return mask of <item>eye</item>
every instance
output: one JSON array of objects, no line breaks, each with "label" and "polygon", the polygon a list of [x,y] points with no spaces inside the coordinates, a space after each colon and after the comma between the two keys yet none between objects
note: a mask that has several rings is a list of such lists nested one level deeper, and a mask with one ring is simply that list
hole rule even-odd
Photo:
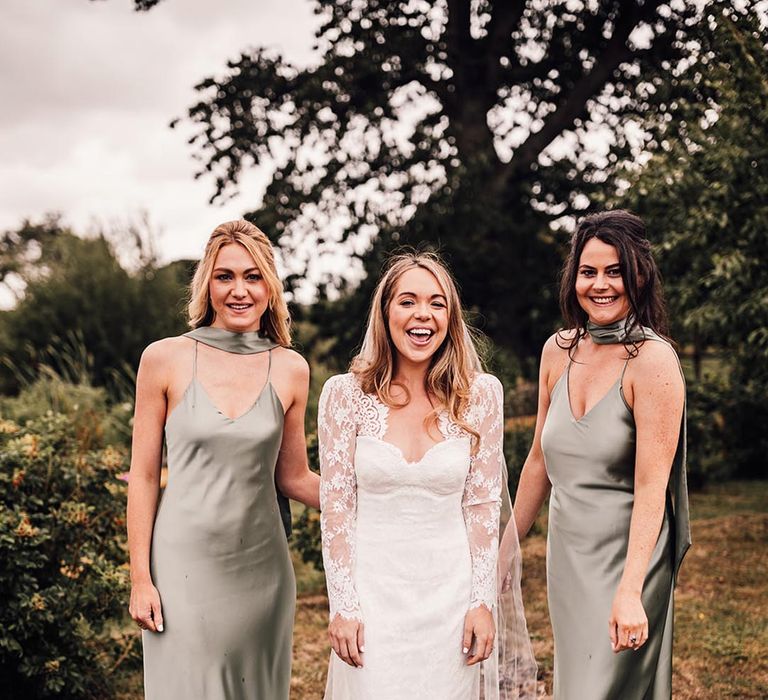
[{"label": "eye", "polygon": [[215,280],[222,281],[228,281],[231,279],[231,275],[228,273],[220,273],[215,276]]},{"label": "eye", "polygon": [[431,304],[436,308],[446,308],[446,304],[441,301],[435,301]]},{"label": "eye", "polygon": [[608,276],[617,278],[621,277],[621,271],[619,268],[615,268],[607,271]]},{"label": "eye", "polygon": [[401,307],[402,306],[412,306],[414,302],[413,301],[412,299],[405,299],[400,302]]},{"label": "eye", "polygon": [[586,277],[590,277],[594,276],[594,271],[592,270],[586,269],[582,269],[579,274]]},{"label": "eye", "polygon": [[249,281],[258,281],[262,279],[262,277],[260,273],[252,273],[248,274],[247,279]]}]

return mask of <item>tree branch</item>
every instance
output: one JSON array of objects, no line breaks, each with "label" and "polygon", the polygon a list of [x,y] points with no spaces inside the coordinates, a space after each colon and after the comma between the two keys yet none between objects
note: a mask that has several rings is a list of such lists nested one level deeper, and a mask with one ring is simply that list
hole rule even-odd
[{"label": "tree branch", "polygon": [[463,58],[467,58],[467,53],[470,49],[472,42],[470,30],[471,22],[471,0],[447,0],[448,16],[444,35],[446,40],[447,64],[456,74],[460,69]]},{"label": "tree branch", "polygon": [[620,64],[632,57],[633,51],[627,44],[628,38],[639,22],[651,20],[662,0],[649,0],[641,6],[635,5],[621,14],[617,19],[615,29],[602,56],[592,69],[578,80],[562,102],[544,121],[542,128],[537,133],[532,133],[516,151],[510,162],[503,166],[502,178],[505,182],[530,167],[536,160],[541,152],[561,133],[572,126],[575,120],[585,113],[589,100],[598,94],[610,79]]},{"label": "tree branch", "polygon": [[486,38],[486,53],[491,63],[498,65],[499,59],[505,55],[514,54],[511,38],[512,33],[519,23],[526,5],[526,0],[496,0],[493,4],[491,19],[488,26],[488,34]]}]

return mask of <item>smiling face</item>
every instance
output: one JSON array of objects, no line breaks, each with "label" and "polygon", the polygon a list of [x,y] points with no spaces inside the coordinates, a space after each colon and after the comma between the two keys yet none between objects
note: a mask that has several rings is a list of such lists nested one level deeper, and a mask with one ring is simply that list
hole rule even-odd
[{"label": "smiling face", "polygon": [[404,361],[417,365],[428,363],[443,343],[447,334],[449,317],[445,292],[434,275],[424,268],[414,267],[404,272],[397,281],[388,306],[388,330],[398,356],[398,362]]},{"label": "smiling face", "polygon": [[210,302],[216,316],[211,326],[238,332],[242,332],[259,330],[262,316],[267,308],[269,300],[269,290],[252,256],[244,246],[238,243],[229,243],[220,249],[215,259],[209,285]]},{"label": "smiling face", "polygon": [[629,313],[630,306],[621,272],[618,252],[616,248],[595,237],[588,240],[583,249],[579,261],[575,285],[576,296],[579,304],[594,324],[607,325],[626,317]]}]

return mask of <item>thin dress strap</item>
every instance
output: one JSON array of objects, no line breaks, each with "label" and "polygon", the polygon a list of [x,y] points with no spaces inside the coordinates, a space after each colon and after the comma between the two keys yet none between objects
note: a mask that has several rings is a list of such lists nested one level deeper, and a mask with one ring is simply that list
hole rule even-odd
[{"label": "thin dress strap", "polygon": [[632,355],[628,355],[627,359],[625,361],[624,366],[621,373],[620,380],[620,384],[623,388],[623,383],[624,377],[629,361],[631,360],[633,356]]},{"label": "thin dress strap", "polygon": [[271,372],[272,356],[271,358],[272,349],[268,349],[268,371],[266,381],[266,383],[269,383],[271,374]]},{"label": "thin dress strap", "polygon": [[192,379],[190,384],[192,393],[192,407],[194,408],[196,404],[196,372],[197,368],[198,348],[199,342],[195,339],[194,351],[193,358],[193,370]]},{"label": "thin dress strap", "polygon": [[197,360],[198,352],[198,344],[199,344],[197,340],[195,340],[194,352],[193,361],[193,374],[192,376],[194,380],[196,377]]}]

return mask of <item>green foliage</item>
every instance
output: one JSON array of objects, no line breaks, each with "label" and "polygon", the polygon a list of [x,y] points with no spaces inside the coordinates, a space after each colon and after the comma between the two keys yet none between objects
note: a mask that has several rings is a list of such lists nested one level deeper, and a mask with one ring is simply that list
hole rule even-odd
[{"label": "green foliage", "polygon": [[533,440],[536,415],[515,417],[507,421],[504,444],[504,449],[508,472],[508,485],[513,502],[523,465],[529,453]]},{"label": "green foliage", "polygon": [[[0,390],[16,391],[25,383],[37,377],[44,366],[67,379],[76,382],[91,381],[99,385],[108,385],[112,393],[120,393],[120,387],[115,385],[115,373],[130,373],[136,368],[143,348],[153,340],[183,332],[185,325],[181,312],[189,270],[186,263],[180,262],[161,268],[157,267],[153,257],[139,249],[140,267],[132,274],[122,267],[116,256],[113,245],[103,236],[89,239],[79,238],[65,228],[47,231],[37,261],[26,263],[23,276],[26,283],[22,298],[14,309],[0,313],[0,354],[6,366],[0,374]],[[27,256],[24,246],[16,250],[17,256]]]},{"label": "green foliage", "polygon": [[74,383],[67,381],[48,368],[44,368],[39,377],[33,382],[24,386],[18,395],[13,397],[0,397],[0,415],[21,425],[55,414],[66,415],[70,421],[80,447],[84,449],[104,444],[120,445],[127,448],[130,443],[133,402],[128,400],[114,404],[103,387],[94,387],[85,381]]},{"label": "green foliage", "polygon": [[[127,636],[120,630],[127,598],[127,574],[124,532],[125,485],[117,476],[128,467],[125,451],[94,440],[86,449],[80,441],[80,430],[70,417],[52,412],[29,421],[22,427],[7,419],[0,420],[0,558],[3,562],[0,579],[0,696],[21,698],[78,698],[111,697],[112,684],[127,660],[136,667],[135,635]],[[84,396],[94,402],[94,398],[81,388],[69,400]]]},{"label": "green foliage", "polygon": [[730,475],[750,476],[765,475],[768,434],[764,429],[768,416],[768,271],[768,95],[768,28],[759,21],[750,2],[737,11],[727,2],[715,2],[697,38],[702,45],[701,60],[690,63],[666,89],[676,108],[649,126],[654,137],[652,158],[633,182],[622,203],[643,216],[658,241],[658,255],[665,279],[675,337],[698,354],[708,347],[721,348],[724,368],[718,381],[695,378],[691,385],[691,464],[696,480]]}]

